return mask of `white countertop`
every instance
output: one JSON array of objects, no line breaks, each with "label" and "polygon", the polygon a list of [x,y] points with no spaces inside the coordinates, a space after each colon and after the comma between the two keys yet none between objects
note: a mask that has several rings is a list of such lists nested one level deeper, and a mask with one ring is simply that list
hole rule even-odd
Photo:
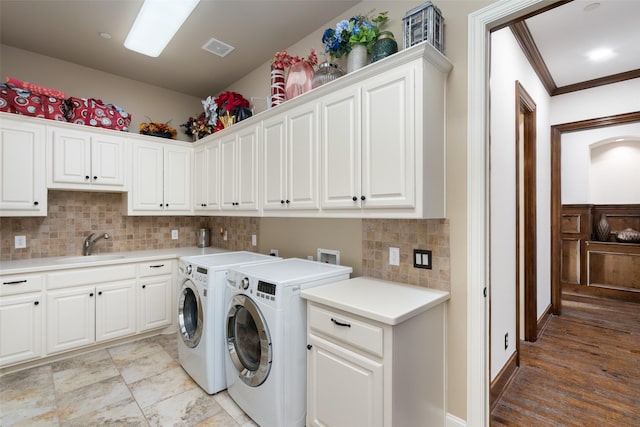
[{"label": "white countertop", "polygon": [[451,294],[444,291],[393,282],[384,280],[365,277],[358,277],[301,291],[301,296],[308,300],[342,310],[390,325],[396,325],[449,299]]},{"label": "white countertop", "polygon": [[[100,253],[86,257],[75,256],[50,257],[0,262],[0,275],[28,273],[36,273],[34,272],[109,265],[113,265],[126,263],[151,261],[164,258],[177,258],[185,256],[203,255],[222,252],[228,252],[228,250],[212,247],[205,248],[189,247],[176,248],[125,252],[107,253]],[[113,256],[119,256],[115,260]]]}]

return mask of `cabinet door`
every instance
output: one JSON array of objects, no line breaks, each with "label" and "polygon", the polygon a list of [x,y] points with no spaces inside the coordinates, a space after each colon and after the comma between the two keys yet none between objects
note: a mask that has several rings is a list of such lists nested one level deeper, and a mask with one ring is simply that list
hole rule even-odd
[{"label": "cabinet door", "polygon": [[165,211],[191,211],[191,148],[172,146],[166,146],[164,149],[164,207]]},{"label": "cabinet door", "polygon": [[319,141],[319,108],[317,103],[312,101],[311,105],[306,105],[287,114],[287,192],[287,206],[292,209],[317,209],[318,205]]},{"label": "cabinet door", "polygon": [[262,184],[263,190],[263,209],[268,210],[281,210],[286,207],[286,202],[288,199],[286,192],[287,171],[286,162],[286,140],[285,119],[281,116],[277,116],[272,119],[266,120],[263,124],[263,180]]},{"label": "cabinet door", "polygon": [[237,171],[236,162],[237,150],[236,139],[236,135],[232,134],[223,138],[220,142],[220,177],[221,193],[220,191],[221,208],[227,210],[234,210],[236,205],[236,175]]},{"label": "cabinet door", "polygon": [[124,187],[124,140],[119,137],[100,135],[98,136],[92,136],[91,153],[92,160],[91,163],[91,181],[94,185],[118,187]]},{"label": "cabinet door", "polygon": [[131,211],[162,211],[164,203],[163,194],[163,148],[161,144],[155,144],[143,142],[135,142],[133,148],[133,170],[131,196]]},{"label": "cabinet door", "polygon": [[45,170],[45,141],[46,135],[45,126],[15,121],[2,117],[0,133],[0,216],[47,216],[47,192]]},{"label": "cabinet door", "polygon": [[117,338],[133,334],[136,332],[135,303],[136,280],[131,280],[122,282],[105,285],[100,285],[96,287],[95,312],[96,318],[95,325],[96,342]]},{"label": "cabinet door", "polygon": [[365,426],[376,427],[383,427],[383,364],[363,356],[334,343],[311,334],[307,337],[312,348],[308,351],[307,366],[308,383],[307,388],[307,426],[340,427]]},{"label": "cabinet door", "polygon": [[332,209],[360,208],[361,188],[361,157],[360,146],[361,134],[360,93],[359,88],[350,88],[328,96],[322,99],[321,105],[322,135],[321,139],[322,161],[322,209]]},{"label": "cabinet door", "polygon": [[410,208],[415,207],[415,135],[413,129],[416,108],[414,98],[415,66],[407,66],[398,68],[365,81],[362,86],[362,118],[363,122],[362,147],[362,194],[366,199],[362,205],[366,207],[395,207]]},{"label": "cabinet door", "polygon": [[56,184],[89,184],[91,181],[91,140],[89,132],[85,132],[68,129],[51,128],[50,132],[51,138],[51,167],[52,169],[50,187],[57,188],[65,188],[65,186]]},{"label": "cabinet door", "polygon": [[138,305],[139,321],[138,328],[139,332],[169,325],[171,324],[174,314],[172,308],[172,291],[173,275],[163,275],[150,277],[140,281],[138,293]]},{"label": "cabinet door", "polygon": [[236,198],[237,206],[237,210],[254,211],[258,209],[258,134],[259,130],[258,126],[253,126],[239,131],[237,135],[237,166],[236,189],[237,193]]},{"label": "cabinet door", "polygon": [[42,319],[44,306],[41,293],[0,298],[0,367],[37,358],[43,355]]},{"label": "cabinet door", "polygon": [[80,287],[55,291],[48,291],[47,296],[47,353],[53,353],[93,344],[95,340],[95,288],[91,287]]},{"label": "cabinet door", "polygon": [[219,141],[214,141],[198,148],[194,152],[193,195],[193,203],[194,210],[200,211],[217,210],[220,208],[219,197],[219,167],[220,145]]}]

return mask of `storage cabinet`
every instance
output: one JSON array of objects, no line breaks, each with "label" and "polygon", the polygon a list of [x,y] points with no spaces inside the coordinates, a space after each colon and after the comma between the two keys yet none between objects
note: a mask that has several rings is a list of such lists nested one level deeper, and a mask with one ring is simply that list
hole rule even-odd
[{"label": "storage cabinet", "polygon": [[390,208],[415,209],[415,188],[416,184],[415,159],[416,135],[412,127],[415,121],[416,104],[415,99],[415,64],[410,64],[363,81],[361,85],[322,98],[322,122],[323,186],[322,209],[335,209]]},{"label": "storage cabinet", "polygon": [[220,139],[220,155],[221,209],[228,214],[233,214],[237,212],[258,212],[258,175],[259,125],[245,125],[239,124],[237,129],[232,133]]},{"label": "storage cabinet", "polygon": [[15,276],[5,276],[1,278],[0,299],[0,367],[41,357],[44,353],[43,316],[45,306],[42,296],[42,280],[40,275],[19,275]]},{"label": "storage cabinet", "polygon": [[104,134],[93,131],[70,129],[66,127],[49,126],[49,156],[51,165],[48,186],[57,189],[85,189],[109,191],[126,191],[125,184],[125,155],[124,138],[115,134]]},{"label": "storage cabinet", "polygon": [[30,122],[24,119],[9,117],[8,113],[0,113],[0,216],[47,216],[47,199],[45,151],[46,135],[46,125]]},{"label": "storage cabinet", "polygon": [[301,297],[308,299],[307,312],[308,351],[307,356],[307,426],[346,427],[357,425],[385,427],[445,426],[445,371],[446,349],[445,326],[446,311],[444,302],[450,297],[445,292],[362,277],[301,291]]},{"label": "storage cabinet", "polygon": [[140,332],[166,326],[171,325],[176,313],[174,298],[173,285],[175,281],[175,261],[171,260],[162,260],[145,263],[140,263],[139,268],[140,280],[138,284],[138,331]]},{"label": "storage cabinet", "polygon": [[67,270],[47,273],[47,353],[51,354],[86,346],[98,342],[134,334],[136,330],[135,307],[135,288],[137,276],[135,263],[118,266]]},{"label": "storage cabinet", "polygon": [[133,144],[133,168],[132,187],[128,197],[128,214],[133,215],[149,215],[187,213],[191,213],[191,147],[156,142],[136,141]]},{"label": "storage cabinet", "polygon": [[315,103],[310,103],[294,109],[281,116],[277,116],[263,122],[262,140],[263,144],[263,190],[263,209],[266,215],[272,211],[277,215],[286,210],[318,210],[319,178],[319,105]]},{"label": "storage cabinet", "polygon": [[199,212],[216,211],[220,209],[220,140],[215,140],[207,143],[195,149],[194,154],[194,171],[193,175],[194,203],[193,207],[194,211]]}]

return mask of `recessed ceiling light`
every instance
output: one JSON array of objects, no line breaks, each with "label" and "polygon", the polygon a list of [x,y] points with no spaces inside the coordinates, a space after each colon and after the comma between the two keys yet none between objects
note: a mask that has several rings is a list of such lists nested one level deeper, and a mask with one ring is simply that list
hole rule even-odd
[{"label": "recessed ceiling light", "polygon": [[153,57],[158,57],[170,41],[198,4],[200,0],[181,0],[177,1],[165,0],[145,0],[133,25],[124,43],[125,48]]},{"label": "recessed ceiling light", "polygon": [[603,61],[615,56],[615,55],[614,51],[608,48],[599,48],[601,49],[596,49],[589,52],[587,54],[590,60],[595,61]]},{"label": "recessed ceiling light", "polygon": [[599,2],[596,2],[589,4],[582,9],[586,12],[592,11],[596,9],[600,6],[600,4]]},{"label": "recessed ceiling light", "polygon": [[106,32],[100,32],[99,35],[101,37],[104,39],[109,40],[112,38],[111,34],[110,34]]}]

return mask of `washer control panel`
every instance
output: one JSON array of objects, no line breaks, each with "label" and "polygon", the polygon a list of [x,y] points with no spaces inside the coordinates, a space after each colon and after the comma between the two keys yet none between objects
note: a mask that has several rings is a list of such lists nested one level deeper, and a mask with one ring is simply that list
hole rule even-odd
[{"label": "washer control panel", "polygon": [[188,265],[187,268],[188,276],[197,284],[206,285],[208,282],[208,270],[206,267],[198,266],[194,266]]}]

